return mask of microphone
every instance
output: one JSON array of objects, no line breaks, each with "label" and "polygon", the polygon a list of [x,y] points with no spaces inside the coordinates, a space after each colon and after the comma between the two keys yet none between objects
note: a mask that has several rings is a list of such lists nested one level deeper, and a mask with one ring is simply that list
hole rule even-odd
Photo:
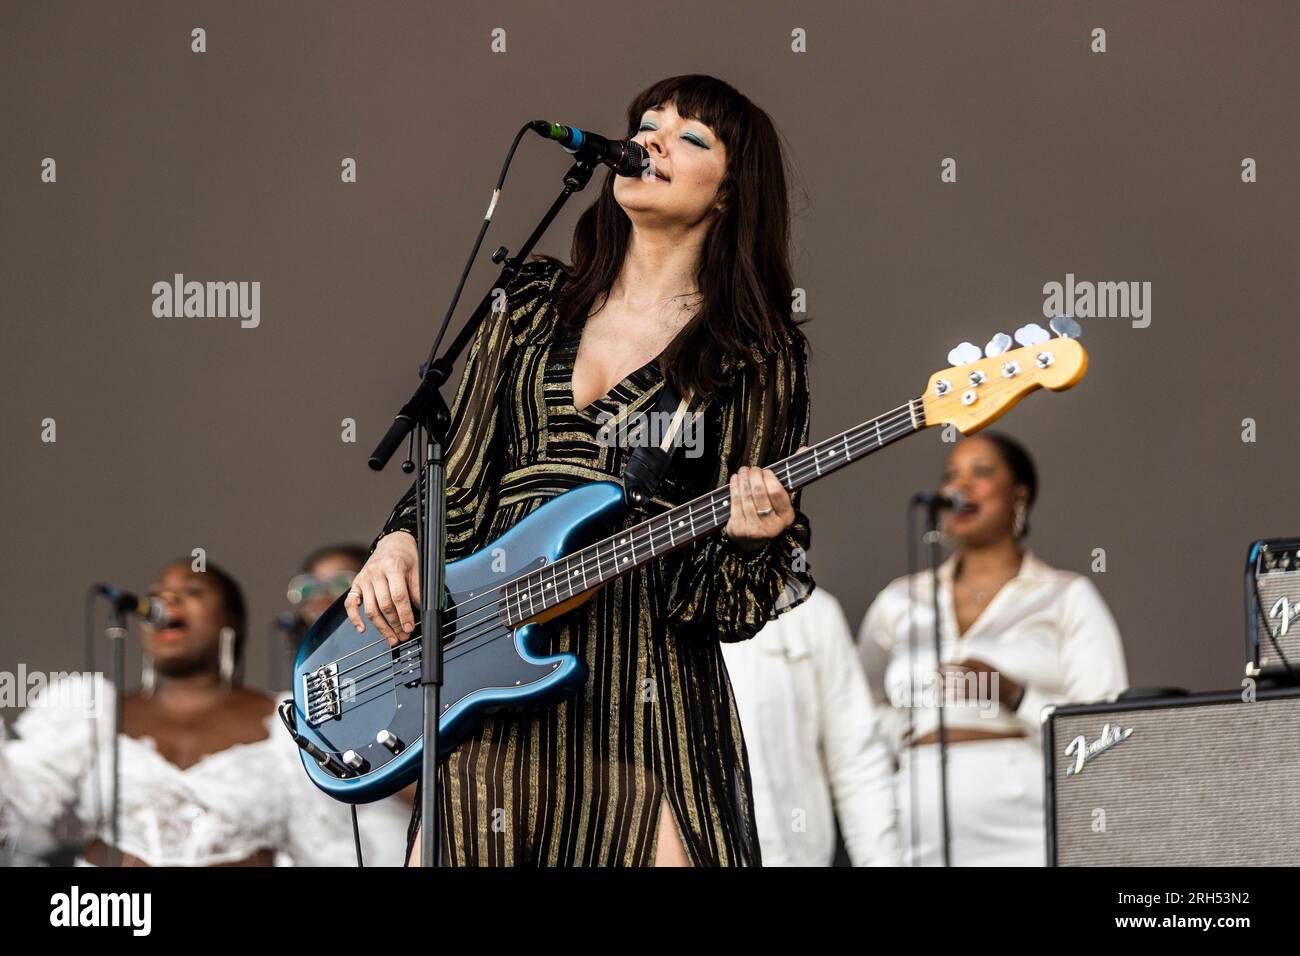
[{"label": "microphone", "polygon": [[102,584],[95,586],[98,593],[107,598],[118,610],[135,615],[156,627],[171,617],[166,604],[156,597],[140,597],[131,592],[118,589],[110,585]]},{"label": "microphone", "polygon": [[964,506],[965,500],[960,491],[954,490],[950,492],[918,492],[912,496],[911,503],[925,505],[935,512],[946,510],[958,511]]},{"label": "microphone", "polygon": [[644,147],[632,140],[612,140],[577,128],[565,126],[541,120],[530,122],[529,128],[543,137],[556,141],[567,151],[576,155],[579,160],[599,162],[611,167],[617,175],[628,177],[640,176],[648,164],[649,156]]}]

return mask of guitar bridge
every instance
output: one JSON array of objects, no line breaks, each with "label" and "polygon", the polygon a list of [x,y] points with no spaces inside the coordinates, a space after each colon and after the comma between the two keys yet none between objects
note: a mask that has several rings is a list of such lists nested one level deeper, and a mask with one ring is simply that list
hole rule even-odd
[{"label": "guitar bridge", "polygon": [[341,711],[337,664],[332,663],[324,665],[309,673],[304,674],[302,678],[304,686],[304,700],[308,701],[307,716],[308,723],[314,726],[341,716]]}]

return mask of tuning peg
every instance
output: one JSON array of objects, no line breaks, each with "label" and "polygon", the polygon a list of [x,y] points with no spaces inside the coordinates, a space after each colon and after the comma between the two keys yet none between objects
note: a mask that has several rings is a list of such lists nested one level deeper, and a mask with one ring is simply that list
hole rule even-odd
[{"label": "tuning peg", "polygon": [[963,342],[948,352],[948,361],[951,366],[957,366],[974,363],[984,356],[979,347],[969,342]]},{"label": "tuning peg", "polygon": [[1052,318],[1049,323],[1050,328],[1059,336],[1065,338],[1079,338],[1082,332],[1081,325],[1069,315],[1059,315]]},{"label": "tuning peg", "polygon": [[1005,333],[999,332],[989,341],[985,347],[985,355],[989,357],[993,357],[1001,354],[1010,349],[1013,343],[1011,337]]},{"label": "tuning peg", "polygon": [[1031,323],[1016,330],[1014,337],[1016,342],[1023,346],[1030,346],[1051,340],[1051,334],[1036,323]]}]

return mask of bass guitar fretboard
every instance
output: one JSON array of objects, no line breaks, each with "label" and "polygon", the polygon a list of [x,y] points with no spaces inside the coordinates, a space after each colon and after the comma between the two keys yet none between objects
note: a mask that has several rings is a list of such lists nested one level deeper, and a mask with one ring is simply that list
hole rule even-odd
[{"label": "bass guitar fretboard", "polygon": [[[501,598],[503,617],[513,627],[660,556],[725,526],[730,518],[730,486],[723,486],[565,557],[540,570],[524,575],[503,587]],[[789,493],[926,427],[922,399],[914,399],[899,408],[868,421],[768,466]]]}]

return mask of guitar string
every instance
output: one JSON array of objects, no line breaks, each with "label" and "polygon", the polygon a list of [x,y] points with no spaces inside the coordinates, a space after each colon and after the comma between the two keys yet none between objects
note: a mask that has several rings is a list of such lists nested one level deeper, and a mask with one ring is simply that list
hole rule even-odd
[{"label": "guitar string", "polygon": [[[918,430],[912,419],[916,410],[913,405],[921,401],[919,418],[924,424],[924,407],[923,400],[913,399],[904,405],[872,421],[811,446],[807,451],[796,455],[767,467],[774,472],[783,466],[786,470],[786,482],[796,482],[796,474],[801,478],[814,474],[821,475],[822,469],[817,459],[819,450],[824,447],[828,448],[842,444],[846,446],[845,457],[834,461],[833,466],[837,468],[852,461],[856,453],[854,446],[871,446],[874,442],[875,448],[867,448],[867,453],[883,448],[886,443],[900,437],[908,431],[907,427],[897,427],[903,424],[902,420],[884,424],[891,418],[906,419],[906,423],[913,431]],[[422,647],[416,643],[409,653],[399,654],[397,659],[389,662],[387,667],[381,666],[359,679],[377,674],[381,674],[386,670],[391,671],[391,677],[381,677],[379,681],[356,693],[364,693],[375,688],[387,686],[404,672],[411,672],[414,664],[418,662],[422,655]],[[585,576],[587,558],[581,556],[593,551],[597,574],[604,575],[602,564],[604,559],[600,552],[602,546],[619,538],[618,534],[609,537],[603,541],[582,550],[576,555],[567,556],[564,560],[571,565],[574,557],[580,557],[579,571],[574,572],[575,578],[580,571]],[[489,635],[495,626],[494,615],[490,614],[476,621],[458,622],[456,627],[452,629],[449,636],[454,637],[457,633],[486,627]],[[542,583],[540,576],[542,571],[524,573],[497,587],[493,600],[471,609],[470,614],[496,603],[499,609],[502,593],[509,584],[537,575],[539,577],[538,584]],[[716,503],[712,499],[723,489],[717,489],[679,507],[685,508],[689,520],[693,521],[696,511],[696,504],[703,499],[708,499],[707,506],[712,517],[716,518]],[[634,556],[637,538],[649,540],[653,552],[656,530],[654,526],[655,519],[650,519],[644,524],[645,532],[639,535],[634,533],[632,537]],[[483,635],[463,637],[458,641],[450,641],[444,649],[444,654],[454,648],[463,653],[466,644],[479,640]],[[531,604],[535,584],[530,583],[525,591],[515,594],[521,613],[524,596],[528,597]],[[1012,384],[1011,379],[995,379],[985,393],[996,391],[1000,387]],[[559,581],[552,565],[551,585]],[[309,695],[309,704],[319,700],[319,695]],[[539,595],[545,600],[545,587],[538,588]],[[865,433],[873,427],[876,433],[874,438]],[[859,437],[850,439],[849,434],[854,431],[859,432]],[[507,601],[507,614],[512,595],[504,595]],[[363,648],[352,652],[339,660],[360,652]],[[385,641],[371,643],[365,647],[376,646]],[[579,591],[569,596],[574,598],[583,592]],[[887,439],[883,433],[887,428],[890,434]],[[806,465],[799,460],[812,462]],[[361,665],[354,665],[348,672]],[[374,660],[382,654],[368,660]],[[639,566],[643,561],[633,566]],[[617,560],[615,556],[615,562],[617,568]]]},{"label": "guitar string", "polygon": [[[876,431],[875,442],[876,447],[872,451],[877,450],[907,431],[906,427],[897,432],[895,427],[903,423],[895,422],[885,425],[890,418],[905,417],[916,431],[912,418],[915,411],[914,406],[918,400],[914,399],[898,408],[852,430],[861,433],[858,438],[849,439],[849,432],[845,432],[810,447],[807,452],[801,453],[768,467],[774,472],[783,465],[786,470],[786,482],[794,482],[796,472],[801,472],[800,477],[816,473],[820,475],[822,470],[817,460],[818,450],[824,447],[830,448],[843,443],[846,448],[845,458],[839,459],[832,464],[837,468],[852,461],[855,453],[851,446],[855,444],[871,444],[872,438],[865,434],[873,425]],[[533,600],[535,585],[538,594],[545,600],[547,587],[557,584],[559,580],[553,564],[551,570],[551,580],[548,586],[544,581],[542,571],[527,572],[495,588],[491,599],[478,606],[469,608],[471,614],[495,604],[499,607],[502,596],[506,598],[508,615],[511,598],[515,598],[521,613],[524,597],[529,600],[530,610],[533,610]],[[580,573],[585,581],[587,553],[591,553],[597,575],[603,577],[605,573],[603,565],[605,558],[601,553],[602,547],[620,536],[616,534],[565,559],[566,569],[573,564],[573,557],[579,558],[578,568],[569,576],[576,578]],[[458,632],[472,631],[485,626],[490,629],[496,625],[490,612],[485,618],[458,623],[449,633],[450,640],[446,646],[445,651],[455,647],[462,647],[467,643],[477,639],[472,636],[461,637],[458,643],[455,639]],[[400,665],[403,670],[409,670],[409,665],[419,660],[423,651],[418,645],[409,653],[399,653],[398,658],[354,680],[359,680],[389,670],[395,676],[400,673],[396,668]],[[707,504],[711,517],[715,519],[717,503],[713,500],[721,489],[717,489],[685,505],[687,518],[692,524],[692,530],[697,509],[695,505],[702,499],[708,499]],[[638,535],[633,528],[630,540],[634,559],[636,546],[639,540],[649,540],[652,552],[655,547],[654,539],[657,532],[654,524],[657,519],[651,519],[644,524],[645,532]],[[539,578],[537,582],[528,584],[527,588],[513,595],[503,594],[508,586],[515,581],[523,580],[535,575]],[[993,380],[985,394],[1012,384],[1009,378]],[[385,655],[381,654],[346,669],[343,673],[347,673]],[[803,464],[793,467],[801,459],[811,459],[811,471],[806,470]],[[615,560],[614,568],[617,568],[617,546],[610,548],[614,553],[609,556]],[[363,647],[344,656],[340,661],[365,649]],[[891,433],[887,440],[882,433],[887,426]],[[671,529],[672,521],[670,519],[667,530],[672,542]],[[566,600],[580,595],[582,590],[571,594]],[[920,399],[922,416],[924,412],[924,401]],[[366,647],[375,646],[386,642],[374,642]],[[381,685],[377,684],[362,690],[361,692]],[[679,517],[676,519],[680,524],[683,519]],[[655,557],[664,552],[659,552],[651,556]],[[543,613],[550,608],[543,607]],[[693,534],[692,540],[699,536]],[[381,677],[381,683],[387,679]],[[638,562],[635,567],[645,562]],[[309,702],[313,699],[309,696]]]},{"label": "guitar string", "polygon": [[[787,468],[786,480],[791,480],[791,464],[802,458],[813,458],[813,471],[820,473],[816,460],[816,453],[819,448],[843,444],[852,445],[860,441],[870,443],[871,439],[864,433],[874,425],[877,434],[876,439],[878,449],[888,442],[900,437],[900,433],[892,433],[888,439],[881,437],[882,428],[887,427],[892,429],[903,420],[911,421],[914,411],[919,411],[918,419],[922,422],[922,427],[929,427],[925,421],[924,404],[924,396],[910,400],[892,411],[882,414],[876,418],[809,447],[807,451],[789,457],[766,467],[773,471],[783,466]],[[491,595],[490,599],[468,610],[471,614],[500,603],[505,589],[517,581],[521,581],[534,574],[540,575],[545,572],[539,569],[538,571],[526,572],[506,581],[487,592],[483,596]],[[1013,386],[1018,387],[1020,383],[1005,375],[1000,378],[986,379],[983,384],[987,384],[985,395]],[[575,554],[561,560],[572,564],[571,559],[589,551],[597,551],[595,559],[598,573],[601,571],[599,549],[619,536],[615,534]],[[693,505],[705,498],[711,499],[723,489],[715,489],[679,507],[688,509],[688,516],[692,521],[695,514]],[[386,640],[379,640],[355,649],[332,662],[335,665],[370,648],[385,644]],[[457,622],[457,626],[450,631],[447,637],[453,639],[457,631],[475,627],[482,621],[490,619],[490,616],[473,621]],[[643,526],[647,529],[642,537],[650,539],[652,547],[654,534],[653,522],[664,516],[660,515],[646,521]],[[518,594],[520,611],[525,594],[531,600],[533,589],[531,584],[527,590]],[[382,657],[382,653],[349,668],[348,671]],[[846,441],[847,437],[852,432],[863,433],[861,437]],[[850,451],[846,454],[850,462],[856,452]],[[585,558],[581,558],[580,569],[585,571]],[[1026,346],[1028,348],[1048,344],[1044,342]],[[633,535],[633,552],[638,537]],[[884,425],[891,418],[901,420]],[[537,592],[544,598],[545,587]],[[558,580],[552,570],[552,583]],[[710,501],[709,505],[711,512],[715,505]],[[508,603],[510,595],[504,595]],[[571,597],[583,593],[575,592]],[[837,461],[836,468],[841,465]]]},{"label": "guitar string", "polygon": [[[383,665],[360,677],[352,679],[352,684],[365,679],[376,674],[381,674],[385,671],[389,671],[391,674],[396,675],[410,664],[419,660],[421,656],[419,652],[420,644],[414,644],[411,651],[404,653],[400,653],[396,659],[390,659]],[[458,621],[457,626],[450,631],[451,636],[468,630],[480,629],[484,627],[488,628],[489,633],[491,628],[495,627],[499,620],[495,615],[489,614],[484,618],[474,621],[470,621],[462,623]],[[869,445],[874,443],[876,446],[875,450],[883,446],[887,442],[896,438],[907,431],[904,429],[898,429],[891,425],[888,439],[884,435],[885,430],[882,426],[880,438],[870,437],[864,436],[858,440],[857,444],[861,445],[865,443]],[[800,477],[812,474],[819,471],[818,465],[815,463],[810,466],[810,470],[805,469],[803,465],[796,469],[788,469],[787,480],[792,480],[792,476],[797,472],[801,472]],[[375,660],[385,657],[389,652],[390,654],[392,649],[375,656],[362,663],[356,664],[335,675],[336,679],[340,675],[348,673],[369,662]],[[476,637],[463,637],[458,641],[449,642],[445,647],[445,651],[451,650],[453,647],[458,648],[462,647],[466,644],[477,639]],[[309,701],[314,702],[318,702],[323,691],[319,691],[309,697]],[[843,435],[837,436],[831,441],[836,444],[843,443],[846,432]],[[650,528],[644,537],[651,539],[653,546],[654,529]],[[851,460],[854,453],[852,449],[854,442],[849,441],[850,450],[847,456]],[[364,688],[353,693],[362,693],[378,685],[371,685],[371,688]],[[837,468],[844,460],[839,458],[836,463]],[[519,580],[528,577],[527,573],[514,580]],[[368,646],[375,646],[386,642],[380,641]],[[499,604],[500,598],[496,598],[495,602]],[[382,682],[390,678],[381,678]],[[709,510],[712,511],[715,509],[711,506]],[[529,572],[529,574],[534,574],[538,572]],[[518,602],[522,605],[522,599]],[[778,467],[782,464],[783,463],[778,463]],[[583,592],[577,592],[578,595]],[[819,442],[819,446],[823,444]],[[478,637],[482,637],[481,633]]]},{"label": "guitar string", "polygon": [[[408,674],[413,676],[419,673],[418,661],[407,658],[411,665],[395,671],[386,679],[381,679],[366,687],[352,692],[352,696],[348,701],[348,706],[341,709],[340,714],[378,699],[391,691],[397,684],[402,682],[403,676]],[[457,648],[456,652],[447,654],[444,662],[449,662],[478,648]],[[513,637],[513,632],[498,629],[485,644],[498,639]],[[374,697],[364,700],[360,699],[362,695],[378,689],[381,693]]]},{"label": "guitar string", "polygon": [[[490,613],[483,618],[467,619],[470,615],[500,604],[504,597],[508,604],[515,598],[521,612],[525,600],[531,600],[534,595],[533,585],[514,594],[502,594],[510,585],[527,578],[531,575],[543,575],[547,571],[540,568],[536,571],[526,571],[480,594],[480,598],[486,598],[479,604],[466,607],[462,605],[455,608],[462,613],[454,625],[445,635],[448,644],[455,637],[456,633],[475,627],[486,620],[492,620],[494,615]],[[857,452],[854,447],[865,442],[870,445],[872,441],[879,441],[882,447],[885,442],[892,441],[901,434],[891,430],[906,421],[911,421],[911,401],[905,406],[901,406],[873,421],[861,425],[848,431],[861,433],[858,438],[848,441],[850,449],[847,456],[850,461]],[[809,451],[781,460],[769,467],[773,472],[782,467],[788,468],[785,480],[792,481],[794,473],[800,472],[800,476],[809,475],[819,471],[818,463],[811,464],[811,471],[802,472],[803,464],[792,470],[791,466],[802,458],[810,457],[810,453],[815,453],[824,446],[828,447],[844,445],[849,432],[843,432],[810,447]],[[714,498],[725,489],[719,488],[681,505],[672,510],[686,509],[686,519],[677,516],[677,520],[688,520],[693,523],[696,515],[703,514],[703,506],[696,508],[703,501],[710,512],[716,511],[716,502]],[[658,515],[637,526],[646,529],[641,532],[636,532],[636,528],[628,529],[632,534],[630,541],[634,553],[639,545],[649,539],[653,549],[655,533],[665,533],[650,526],[670,513],[665,511],[663,515]],[[608,543],[613,541],[620,535],[612,535],[551,565],[551,584],[558,583],[559,579],[552,568],[565,562],[572,564],[572,559],[591,551],[604,548]],[[387,640],[377,640],[354,649],[324,666],[336,666],[349,657],[353,657],[367,650],[387,643]],[[363,661],[357,662],[336,674],[335,678],[382,658],[391,649],[386,649]],[[593,560],[597,571],[603,573],[602,563],[611,555],[602,558],[597,555]],[[867,430],[876,424],[876,432],[881,433],[880,437],[866,436]],[[586,571],[586,558],[581,558],[578,574]],[[545,597],[546,587],[537,588],[536,595]],[[888,438],[883,437],[883,431],[892,431]],[[568,597],[574,597],[583,592],[575,592]],[[841,463],[838,459],[835,464],[838,468]],[[895,419],[887,424],[887,419]]]},{"label": "guitar string", "polygon": [[[819,447],[843,444],[845,438],[850,432],[857,431],[863,432],[873,425],[877,425],[877,432],[882,428],[893,428],[901,421],[894,421],[885,426],[885,421],[890,418],[911,420],[911,402],[885,414],[870,422],[866,422],[856,427],[810,447],[807,451],[777,462],[767,467],[773,471],[784,466],[789,470],[789,464],[816,451]],[[490,599],[479,605],[470,609],[470,613],[482,609],[500,601],[501,597],[499,592],[503,591],[512,584],[522,581],[532,574],[543,574],[543,568],[536,571],[524,572],[483,593],[480,597],[492,595]],[[342,656],[331,663],[336,665],[347,658],[363,652],[370,648],[385,644],[385,640],[381,639],[362,646]],[[724,489],[719,488],[700,496],[675,508],[691,508],[699,502],[706,498],[710,499]],[[593,550],[602,547],[620,535],[614,534],[593,545],[583,549],[583,551]],[[660,520],[665,515],[660,515],[648,520],[643,524],[636,527],[647,527],[651,522]],[[578,555],[570,555],[560,561],[565,561]],[[645,534],[653,534],[653,528]],[[851,443],[859,441],[859,439],[853,439]],[[920,417],[923,418],[923,409]],[[791,475],[787,474],[788,481]],[[635,531],[635,528],[629,530]],[[370,658],[373,660],[378,658]]]},{"label": "guitar string", "polygon": [[[395,683],[402,673],[409,672],[414,664],[422,659],[422,651],[420,643],[411,643],[408,650],[400,652],[396,658],[389,657],[387,661],[366,674],[350,679],[353,684],[376,675],[380,675],[378,683],[353,691],[354,697],[376,687]],[[902,427],[902,420],[887,427],[882,424],[879,437],[862,435],[857,439],[848,441],[849,451],[845,457],[835,460],[836,468],[844,463],[846,458],[851,462],[854,455],[862,452],[864,446],[874,446],[870,451],[877,450],[889,442],[906,433],[911,426],[911,409],[907,414],[907,427]],[[448,642],[444,648],[444,654],[476,642],[493,631],[500,622],[497,613],[490,613],[484,617],[473,621],[457,622],[457,626],[450,630],[450,636],[477,629],[480,633],[462,637],[458,640]],[[797,474],[800,478],[817,473],[820,469],[816,463],[806,464],[807,459],[793,470],[787,466],[787,481],[793,480],[793,476]],[[394,649],[390,648],[381,653],[341,671],[335,675],[335,679],[356,669],[366,663],[387,657]],[[309,707],[319,703],[325,690],[318,690],[308,695]],[[832,444],[844,444],[847,432],[827,441]],[[655,532],[652,527],[643,537],[653,539]],[[479,608],[495,603],[499,605],[501,599],[497,597]],[[793,462],[808,455],[804,453],[787,460]],[[522,580],[535,572],[529,572],[513,580]],[[706,495],[687,504],[692,505],[701,500],[712,496]],[[823,442],[809,449],[813,451],[827,443]],[[367,646],[376,646],[387,641],[379,641]],[[784,463],[778,462],[776,468]],[[715,510],[711,505],[709,511]],[[608,540],[619,537],[615,535]],[[522,606],[522,598],[518,603]]]},{"label": "guitar string", "polygon": [[[787,481],[796,480],[795,475],[801,478],[819,473],[822,469],[814,459],[814,454],[819,448],[842,444],[847,444],[849,448],[845,458],[836,459],[835,466],[839,467],[847,461],[852,461],[854,456],[866,446],[875,446],[871,451],[877,450],[889,442],[905,434],[911,426],[912,409],[910,404],[877,419],[879,436],[862,434],[859,438],[846,440],[849,433],[846,432],[810,447],[809,451],[770,466],[773,471],[784,465],[787,470],[786,477]],[[383,685],[400,675],[402,671],[421,659],[421,646],[417,643],[412,645],[411,651],[402,654],[359,678],[354,678],[353,682],[378,674],[382,674],[386,670],[390,672],[390,677],[381,677],[380,682],[353,692],[359,694]],[[489,634],[498,621],[490,614],[484,618],[473,621],[457,622],[457,626],[448,633],[450,638],[461,632],[486,627]],[[484,634],[463,637],[458,641],[450,641],[444,648],[445,654],[454,648],[458,650],[468,643],[480,639]],[[693,519],[696,510],[693,506],[703,498],[712,498],[720,489],[716,490],[680,507],[687,507],[689,517]],[[637,537],[643,540],[649,539],[653,548],[653,538],[657,532],[648,521],[646,533]],[[383,657],[390,652],[385,652],[344,670],[340,674],[348,673],[365,664]],[[508,584],[525,579],[540,572],[527,572],[496,588],[503,591]],[[883,421],[890,416],[905,418],[907,427],[899,427],[905,423],[901,420],[886,426]],[[472,609],[470,613],[500,602],[501,598],[497,596],[491,601]],[[309,703],[319,702],[322,691],[309,695]],[[716,509],[716,504],[710,501],[706,509],[698,509],[702,515],[705,510],[713,513]],[[802,458],[811,461],[792,468],[791,464]],[[603,559],[598,554],[595,559],[597,563],[597,571],[601,570],[600,564]],[[365,649],[360,648],[339,659],[340,661]],[[594,550],[606,542],[601,542],[583,551]],[[371,647],[386,643],[386,641],[378,641],[364,647]],[[519,600],[514,602],[522,608],[523,597],[518,594]],[[867,430],[868,426],[864,425],[854,430],[863,431]],[[906,409],[905,415],[900,416],[896,414],[902,409]],[[611,541],[620,536],[615,535],[604,540]],[[533,585],[529,585],[528,593],[532,593]],[[570,597],[583,593],[579,591]],[[585,569],[585,559],[581,562]]]},{"label": "guitar string", "polygon": [[[495,603],[499,603],[502,598],[500,593],[512,584],[526,579],[531,575],[542,575],[547,570],[552,570],[551,580],[554,584],[558,579],[553,571],[556,566],[580,555],[601,548],[618,538],[627,535],[628,531],[610,536],[576,553],[565,557],[544,569],[524,572],[480,594],[479,598],[487,598],[483,603],[469,606],[467,612],[471,614],[490,606]],[[823,446],[838,445],[846,444],[844,439],[848,431],[818,444],[810,447],[809,451],[776,463],[768,468],[774,471],[783,467],[787,467],[786,481],[791,481],[795,472],[800,472],[800,477],[804,474],[815,474],[819,469],[816,463],[809,466],[811,470],[806,472],[801,472],[803,465],[792,470],[787,466],[787,462],[794,463],[797,459],[811,454]],[[711,499],[725,489],[718,488],[707,494],[701,496],[674,509],[687,509],[687,517],[676,516],[674,520],[678,522],[693,520],[698,514],[702,514],[706,511],[716,511],[717,503],[711,500],[699,508],[693,507],[705,499]],[[655,522],[663,524],[661,520],[671,511],[647,520],[641,527],[647,529],[642,532],[634,533],[629,542],[633,549],[647,540],[652,540],[655,535],[667,533],[665,529],[656,529],[650,526]],[[884,442],[899,436],[892,430],[905,420],[910,422],[911,418],[910,410],[899,416],[896,410],[881,417],[880,432],[891,431],[890,438],[882,437],[878,440]],[[354,650],[330,663],[336,665],[346,659],[370,648],[385,644],[386,640],[377,640]],[[855,452],[853,446],[864,441],[868,444],[878,441],[876,437],[872,435],[850,440],[848,457],[852,457]],[[525,592],[517,592],[522,611],[522,602],[534,593],[531,585]],[[463,614],[457,622],[457,627],[464,627],[476,625],[479,621],[466,621]],[[350,671],[379,657],[373,657],[353,665],[344,672]],[[884,419],[892,416],[899,420],[886,424]],[[536,593],[544,597],[545,588],[539,588]],[[580,564],[581,569],[585,570],[586,559],[581,559]],[[455,627],[446,636],[451,637],[457,632]],[[465,610],[465,605],[458,605],[457,611]],[[869,427],[865,425],[853,430],[860,430]],[[601,561],[608,560],[607,554]],[[628,545],[619,545],[620,548]],[[840,460],[834,464],[839,465]],[[598,565],[597,570],[601,570]]]}]

